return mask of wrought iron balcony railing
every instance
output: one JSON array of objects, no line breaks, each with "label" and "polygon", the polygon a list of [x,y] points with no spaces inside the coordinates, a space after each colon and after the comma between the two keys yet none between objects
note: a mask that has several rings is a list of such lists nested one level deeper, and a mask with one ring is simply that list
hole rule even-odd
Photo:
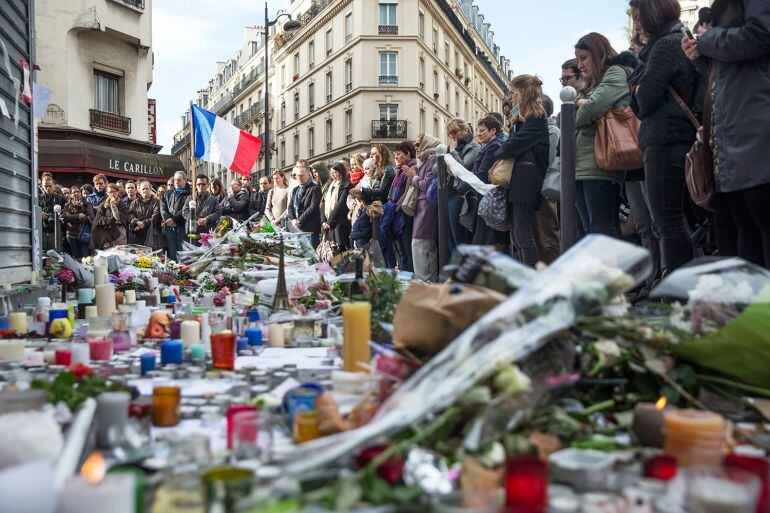
[{"label": "wrought iron balcony railing", "polygon": [[127,134],[131,134],[131,119],[127,117],[94,109],[90,109],[90,126],[93,127]]}]

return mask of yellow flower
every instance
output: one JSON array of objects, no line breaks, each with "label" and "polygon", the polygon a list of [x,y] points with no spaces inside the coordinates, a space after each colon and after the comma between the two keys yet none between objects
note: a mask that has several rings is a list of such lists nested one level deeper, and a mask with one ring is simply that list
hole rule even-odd
[{"label": "yellow flower", "polygon": [[152,266],[152,261],[150,258],[146,257],[141,257],[137,259],[136,264],[135,262],[136,267],[145,268],[151,268]]}]

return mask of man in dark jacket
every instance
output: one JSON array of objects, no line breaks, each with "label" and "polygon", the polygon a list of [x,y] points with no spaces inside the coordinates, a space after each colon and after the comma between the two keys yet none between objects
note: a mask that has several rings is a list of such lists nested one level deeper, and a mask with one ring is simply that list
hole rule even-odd
[{"label": "man in dark jacket", "polygon": [[62,195],[56,194],[53,179],[47,178],[42,182],[43,193],[39,198],[39,205],[42,210],[42,226],[43,230],[42,247],[44,252],[50,249],[56,249],[58,242],[59,248],[64,236],[64,226],[60,224],[61,227],[58,241],[56,240],[54,223],[55,217],[55,205],[59,205],[63,209],[66,201]]},{"label": "man in dark jacket", "polygon": [[[196,178],[196,189],[197,193],[195,201],[196,206],[195,215],[196,233],[199,235],[210,231],[215,228],[221,216],[218,198],[210,193],[209,187],[210,187],[207,175],[198,175]],[[188,200],[183,207],[183,217],[189,221],[191,214]],[[195,241],[196,246],[200,243]]]},{"label": "man in dark jacket", "polygon": [[301,159],[296,162],[292,174],[296,176],[300,184],[294,191],[288,205],[288,216],[294,228],[311,234],[311,243],[315,249],[320,243],[321,221],[320,205],[321,201],[321,188],[311,180],[309,167],[306,160]]},{"label": "man in dark jacket", "polygon": [[714,27],[701,34],[698,40],[683,39],[682,45],[689,58],[694,60],[701,77],[709,77],[709,66],[714,76],[713,115],[713,129],[706,136],[716,154],[715,182],[717,191],[721,193],[738,229],[738,256],[770,268],[770,148],[767,135],[770,112],[770,3],[766,0],[715,0],[711,5]]},{"label": "man in dark jacket", "polygon": [[177,261],[177,252],[182,249],[182,245],[185,239],[185,220],[183,216],[183,208],[190,198],[191,192],[189,185],[187,183],[187,175],[182,171],[177,171],[173,177],[173,188],[165,193],[161,201],[160,208],[162,224],[167,246],[167,255],[169,259]]},{"label": "man in dark jacket", "polygon": [[266,176],[261,178],[259,182],[260,188],[259,190],[252,194],[249,205],[249,217],[255,216],[254,217],[253,221],[257,223],[261,220],[264,214],[267,201],[267,197],[269,192],[272,187],[271,181],[269,177]]},{"label": "man in dark jacket", "polygon": [[243,189],[242,182],[238,179],[233,179],[230,185],[228,196],[220,203],[221,216],[229,216],[240,222],[244,221],[248,218],[249,198],[248,192]]}]

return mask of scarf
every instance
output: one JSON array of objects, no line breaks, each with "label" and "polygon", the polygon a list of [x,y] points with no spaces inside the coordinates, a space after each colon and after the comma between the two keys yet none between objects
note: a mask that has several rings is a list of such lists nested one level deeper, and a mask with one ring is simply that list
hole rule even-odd
[{"label": "scarf", "polygon": [[419,162],[424,163],[433,155],[435,155],[437,146],[440,144],[440,141],[434,137],[428,134],[425,134],[421,143],[418,149],[418,158]]},{"label": "scarf", "polygon": [[179,195],[185,192],[186,190],[187,189],[183,189],[175,188],[174,190],[176,195]]},{"label": "scarf", "polygon": [[404,191],[407,179],[402,170],[403,167],[414,167],[416,162],[412,159],[402,165],[397,165],[397,174],[391,185],[388,201],[396,201],[400,198]]},{"label": "scarf", "polygon": [[352,171],[350,174],[350,181],[352,185],[357,185],[361,180],[364,176],[364,171],[362,170],[360,171]]}]

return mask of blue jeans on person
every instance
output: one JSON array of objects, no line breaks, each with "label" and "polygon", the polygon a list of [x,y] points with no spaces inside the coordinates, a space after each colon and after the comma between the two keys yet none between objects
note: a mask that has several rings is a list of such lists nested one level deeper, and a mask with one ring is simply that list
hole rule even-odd
[{"label": "blue jeans on person", "polygon": [[619,184],[609,180],[594,179],[596,180],[576,180],[576,205],[584,232],[588,234],[601,234],[622,239],[622,234],[619,224],[620,192]]},{"label": "blue jeans on person", "polygon": [[310,241],[313,248],[316,249],[320,245],[321,237],[320,233],[312,233],[310,236]]},{"label": "blue jeans on person", "polygon": [[89,247],[88,243],[84,243],[80,242],[78,237],[66,237],[69,243],[70,251],[71,256],[78,261],[84,257],[89,256]]},{"label": "blue jeans on person", "polygon": [[177,261],[177,252],[182,250],[184,242],[186,238],[185,230],[183,228],[166,226],[164,229],[164,234],[167,246],[167,257],[172,260]]},{"label": "blue jeans on person", "polygon": [[355,239],[353,240],[352,241],[352,247],[356,249],[363,248],[367,246],[369,242],[368,240],[362,239]]}]

